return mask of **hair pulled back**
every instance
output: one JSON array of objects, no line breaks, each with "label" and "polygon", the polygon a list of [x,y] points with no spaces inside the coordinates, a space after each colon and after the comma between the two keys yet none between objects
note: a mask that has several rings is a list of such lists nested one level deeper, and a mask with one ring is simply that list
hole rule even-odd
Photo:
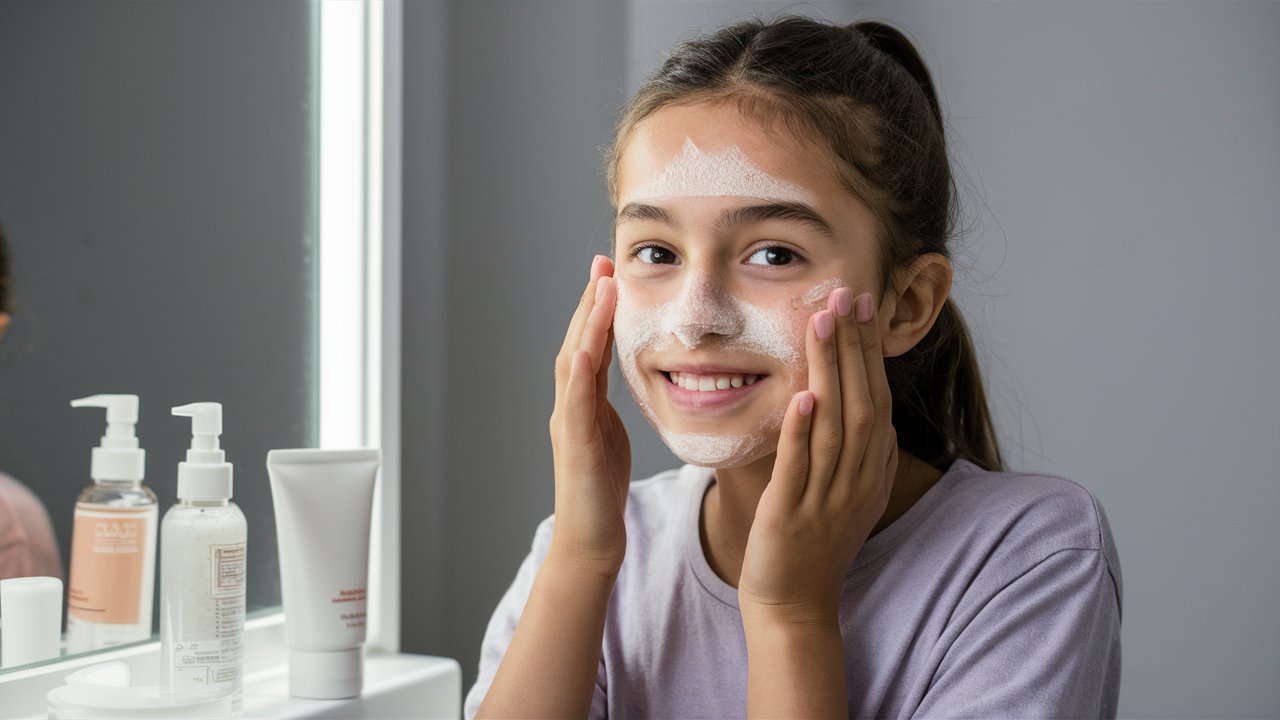
[{"label": "hair pulled back", "polygon": [[[780,122],[789,131],[828,147],[838,160],[834,167],[843,186],[869,208],[878,221],[877,258],[881,289],[890,287],[894,270],[929,252],[952,258],[948,246],[958,218],[958,202],[944,138],[942,114],[931,76],[917,51],[903,34],[887,24],[867,20],[840,27],[794,15],[771,20],[747,20],[679,45],[624,109],[605,160],[610,196],[616,202],[617,162],[637,124],[666,105],[735,102],[743,113],[766,123]],[[910,350],[884,362],[893,401],[893,420],[901,447],[941,469],[960,456],[988,470],[1004,470],[970,333],[952,299],[948,298],[929,333]]]}]

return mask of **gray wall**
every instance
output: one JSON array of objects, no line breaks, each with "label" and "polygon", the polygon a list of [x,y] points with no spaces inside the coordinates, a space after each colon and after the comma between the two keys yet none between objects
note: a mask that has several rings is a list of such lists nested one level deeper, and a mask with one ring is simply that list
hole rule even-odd
[{"label": "gray wall", "polygon": [[[1095,491],[1111,516],[1126,578],[1122,715],[1153,717],[1273,717],[1280,714],[1280,620],[1280,566],[1272,554],[1280,545],[1280,478],[1268,450],[1280,435],[1278,304],[1280,145],[1277,140],[1280,5],[1273,3],[923,3],[880,5],[841,3],[562,3],[538,2],[409,3],[406,8],[405,361],[405,649],[458,657],[471,680],[485,623],[527,549],[533,528],[553,508],[547,421],[552,405],[551,365],[592,254],[607,249],[608,211],[595,148],[607,141],[615,110],[678,37],[751,13],[789,8],[845,22],[868,16],[893,20],[917,40],[940,88],[969,207],[955,291],[982,347],[991,398],[1011,465],[1067,475]],[[621,393],[613,393],[629,423],[640,478],[675,463]]]},{"label": "gray wall", "polygon": [[315,445],[317,432],[314,256],[312,242],[312,79],[311,6],[301,1],[262,3],[51,2],[0,1],[0,222],[12,242],[18,306],[10,335],[0,345],[0,469],[26,482],[46,501],[66,563],[75,497],[89,482],[90,454],[106,427],[102,410],[70,409],[70,399],[103,392],[135,392],[141,398],[138,436],[147,453],[147,482],[159,495],[162,511],[175,502],[176,468],[190,442],[190,420],[170,416],[170,406],[208,399],[224,403],[223,446],[235,468],[235,493],[249,523],[248,609],[280,604],[274,521],[264,465],[268,448]]}]

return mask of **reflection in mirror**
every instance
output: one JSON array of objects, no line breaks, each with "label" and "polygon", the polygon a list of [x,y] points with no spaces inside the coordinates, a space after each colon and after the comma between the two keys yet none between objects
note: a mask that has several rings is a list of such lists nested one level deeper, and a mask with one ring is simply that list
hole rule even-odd
[{"label": "reflection in mirror", "polygon": [[[103,393],[138,395],[137,439],[145,452],[145,485],[156,493],[160,516],[175,502],[176,469],[190,441],[190,421],[170,416],[170,407],[196,401],[220,401],[224,410],[223,446],[234,469],[234,498],[248,519],[247,611],[250,617],[278,608],[280,596],[273,512],[265,469],[268,449],[317,445],[315,194],[313,175],[313,5],[305,0],[260,3],[0,2],[0,222],[9,243],[0,290],[0,545],[0,577],[42,575],[67,578],[77,496],[90,484],[91,452],[105,432],[103,413],[71,409],[70,400]],[[150,600],[158,609],[159,573]]]}]

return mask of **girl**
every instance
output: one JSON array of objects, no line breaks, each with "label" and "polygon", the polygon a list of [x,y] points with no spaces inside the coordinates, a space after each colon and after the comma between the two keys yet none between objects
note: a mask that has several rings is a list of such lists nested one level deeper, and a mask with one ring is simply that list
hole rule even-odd
[{"label": "girl", "polygon": [[[949,296],[952,274],[947,244],[957,210],[939,106],[928,70],[903,34],[879,22],[836,27],[800,17],[740,23],[679,47],[625,109],[606,163],[615,216],[614,259],[598,257],[556,363],[556,402],[550,425],[555,467],[555,515],[538,527],[530,553],[490,621],[466,715],[539,717],[1096,716],[1115,714],[1119,668],[1120,573],[1106,518],[1090,493],[1065,478],[1004,472],[967,330]],[[605,391],[615,341],[623,378],[650,422],[686,467],[631,484],[629,442]]]}]

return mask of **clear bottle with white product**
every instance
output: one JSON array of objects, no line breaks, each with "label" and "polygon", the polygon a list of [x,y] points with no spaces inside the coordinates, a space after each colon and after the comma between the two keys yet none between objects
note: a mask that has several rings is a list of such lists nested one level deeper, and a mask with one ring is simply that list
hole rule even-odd
[{"label": "clear bottle with white product", "polygon": [[224,691],[232,696],[233,712],[239,714],[243,695],[243,625],[244,621],[247,525],[242,511],[232,501],[232,468],[218,442],[222,429],[221,404],[208,402],[174,407],[173,415],[192,417],[192,440],[186,461],[178,464],[178,502],[166,512],[161,525],[161,686],[173,692],[194,691]]},{"label": "clear bottle with white product", "polygon": [[71,407],[106,407],[107,429],[98,446],[93,449],[90,475],[94,482],[76,498],[68,582],[67,649],[72,654],[151,638],[152,628],[156,532],[158,513],[156,494],[141,483],[144,477],[145,451],[139,447],[134,428],[138,417],[138,396],[125,394],[102,394],[71,401]]}]

